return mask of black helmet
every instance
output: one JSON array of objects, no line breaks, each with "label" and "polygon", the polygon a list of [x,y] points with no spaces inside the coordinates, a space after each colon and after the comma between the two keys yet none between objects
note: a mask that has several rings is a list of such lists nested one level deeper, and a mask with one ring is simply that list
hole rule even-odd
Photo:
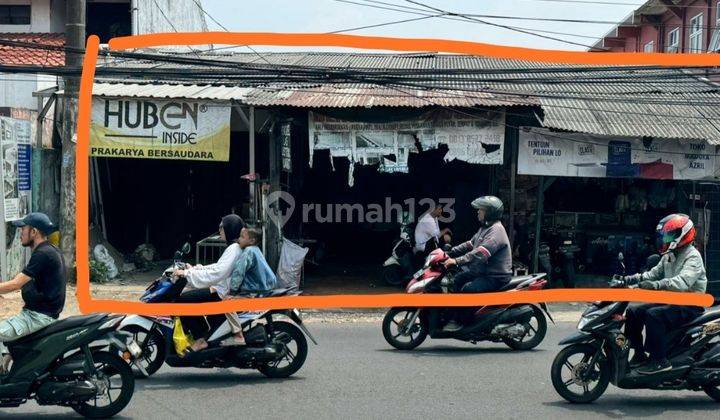
[{"label": "black helmet", "polygon": [[472,201],[471,206],[476,209],[485,209],[485,224],[488,225],[500,220],[501,219],[504,208],[502,201],[498,197],[492,196],[482,196]]}]

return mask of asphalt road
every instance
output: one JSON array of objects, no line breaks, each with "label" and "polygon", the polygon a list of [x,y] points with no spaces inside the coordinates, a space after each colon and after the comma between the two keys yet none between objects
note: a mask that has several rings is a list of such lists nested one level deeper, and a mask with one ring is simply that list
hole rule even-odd
[{"label": "asphalt road", "polygon": [[[556,342],[574,330],[574,324],[564,322],[550,329],[548,338],[536,351],[514,352],[500,344],[482,343],[476,346],[449,340],[429,340],[413,352],[392,351],[382,338],[379,323],[309,324],[321,344],[311,347],[307,363],[296,377],[284,380],[267,379],[255,371],[178,369],[163,368],[152,378],[136,382],[136,392],[130,404],[118,418],[153,419],[260,418],[284,419],[387,418],[475,418],[484,417],[533,419],[648,417],[695,419],[720,419],[720,406],[703,393],[671,391],[665,392],[636,390],[626,391],[611,386],[595,404],[581,406],[568,404],[557,395],[550,384],[549,372],[551,361],[559,349]],[[76,417],[72,410],[29,403],[16,409],[0,409],[0,417],[30,419]]]}]

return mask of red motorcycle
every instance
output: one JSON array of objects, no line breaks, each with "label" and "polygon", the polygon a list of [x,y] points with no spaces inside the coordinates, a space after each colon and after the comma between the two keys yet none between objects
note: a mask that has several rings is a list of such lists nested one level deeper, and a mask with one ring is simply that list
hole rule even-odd
[{"label": "red motorcycle", "polygon": [[[387,342],[392,346],[401,350],[412,350],[421,344],[429,336],[436,339],[451,338],[475,344],[480,341],[502,342],[516,350],[529,350],[539,345],[545,337],[547,330],[547,323],[545,315],[554,323],[546,304],[542,303],[538,305],[530,304],[516,304],[492,306],[484,306],[477,308],[439,308],[435,307],[417,308],[391,308],[385,316],[382,325],[383,334]],[[415,274],[406,287],[407,293],[451,293],[454,289],[454,270],[445,268],[442,263],[450,257],[441,249],[436,249],[427,257],[424,267]],[[543,289],[546,285],[545,272],[531,275],[515,277],[501,290],[511,292]],[[465,318],[461,329],[454,331],[444,331],[443,327],[450,321]]]}]

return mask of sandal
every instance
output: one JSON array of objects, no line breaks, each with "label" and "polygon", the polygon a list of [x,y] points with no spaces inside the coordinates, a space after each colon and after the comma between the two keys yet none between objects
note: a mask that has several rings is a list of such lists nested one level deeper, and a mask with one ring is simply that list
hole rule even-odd
[{"label": "sandal", "polygon": [[226,347],[227,346],[243,346],[247,345],[247,344],[244,338],[243,339],[239,339],[239,338],[235,336],[227,338],[220,343],[220,346]]}]

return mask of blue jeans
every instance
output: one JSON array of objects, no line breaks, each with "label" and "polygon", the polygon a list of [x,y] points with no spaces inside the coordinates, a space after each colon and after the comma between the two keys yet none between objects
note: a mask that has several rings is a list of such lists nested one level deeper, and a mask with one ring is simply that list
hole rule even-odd
[{"label": "blue jeans", "polygon": [[456,292],[467,293],[481,293],[498,291],[507,284],[507,280],[503,280],[502,278],[481,276],[475,273],[464,271],[457,274],[454,278]]}]

